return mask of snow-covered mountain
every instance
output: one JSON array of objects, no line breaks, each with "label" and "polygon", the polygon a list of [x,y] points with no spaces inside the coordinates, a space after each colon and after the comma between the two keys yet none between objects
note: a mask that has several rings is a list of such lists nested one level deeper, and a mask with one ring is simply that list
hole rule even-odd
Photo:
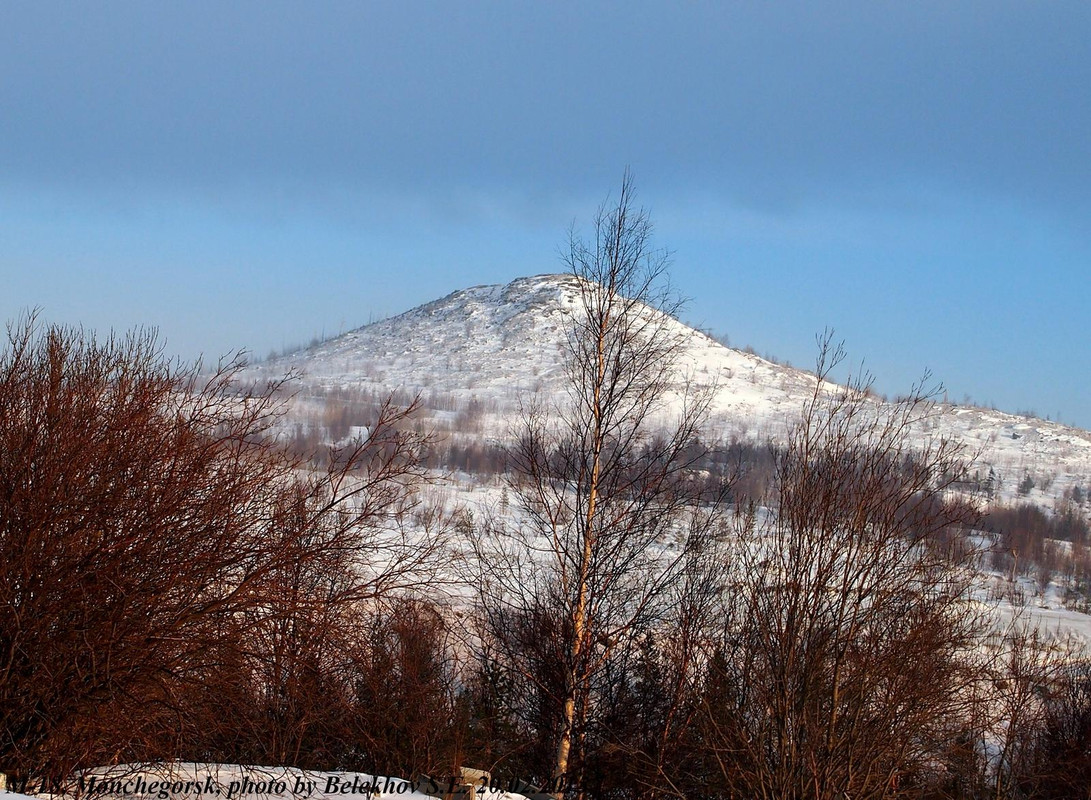
[{"label": "snow-covered mountain", "polygon": [[[484,430],[501,437],[505,422],[531,394],[559,396],[565,386],[562,359],[566,320],[580,301],[577,280],[569,275],[545,275],[518,279],[506,285],[479,286],[461,290],[397,316],[367,325],[315,346],[249,368],[249,376],[256,379],[278,376],[290,368],[303,373],[303,395],[401,390],[423,394],[427,405],[440,413],[476,401],[492,421]],[[716,386],[709,431],[712,436],[763,441],[781,436],[814,388],[815,376],[725,346],[703,333],[673,320],[687,342],[679,373],[697,385]],[[1056,498],[1070,485],[1091,486],[1091,433],[1052,422],[976,407],[944,405],[922,434],[955,436],[982,453],[982,469],[995,468],[1007,495],[1027,473],[1040,483],[1051,477],[1047,495]]]}]

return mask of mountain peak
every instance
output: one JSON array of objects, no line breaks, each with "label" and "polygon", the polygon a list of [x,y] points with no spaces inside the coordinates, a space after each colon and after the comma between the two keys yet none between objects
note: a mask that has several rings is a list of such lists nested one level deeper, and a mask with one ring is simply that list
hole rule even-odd
[{"label": "mountain peak", "polygon": [[[533,393],[560,399],[565,391],[564,353],[569,317],[580,302],[578,279],[572,275],[550,274],[519,278],[507,284],[475,286],[463,289],[394,317],[358,328],[331,340],[249,369],[251,378],[275,378],[291,368],[303,373],[303,394],[387,393],[400,389],[412,395],[422,394],[435,415],[476,401],[493,415],[488,429],[500,436],[519,407]],[[729,348],[676,320],[672,321],[685,341],[678,380],[714,389],[710,436],[762,441],[781,438],[815,388],[814,375]],[[922,435],[951,437],[967,442],[971,451],[984,450],[984,463],[1009,476],[1040,468],[1086,482],[1091,481],[1091,434],[1054,423],[978,408],[943,405]]]}]

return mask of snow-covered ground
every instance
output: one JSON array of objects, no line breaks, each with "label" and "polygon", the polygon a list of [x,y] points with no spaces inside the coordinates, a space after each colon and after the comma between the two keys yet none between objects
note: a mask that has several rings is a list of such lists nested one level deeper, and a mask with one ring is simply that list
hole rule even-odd
[{"label": "snow-covered ground", "polygon": [[[244,377],[254,381],[276,379],[291,369],[304,375],[287,424],[308,425],[330,394],[383,396],[395,390],[422,395],[435,423],[455,425],[460,409],[477,406],[473,429],[452,434],[460,439],[505,440],[521,406],[533,398],[547,402],[562,399],[565,391],[563,356],[567,321],[580,302],[577,282],[570,275],[545,275],[518,279],[509,284],[467,288],[397,316],[355,330],[328,341],[249,368]],[[995,499],[1008,502],[1025,499],[1051,510],[1071,487],[1091,488],[1091,433],[1052,422],[988,409],[940,403],[913,431],[919,443],[941,437],[963,442],[982,478],[993,470]],[[696,387],[714,387],[708,431],[712,439],[749,441],[760,444],[781,439],[815,389],[815,375],[727,347],[707,335],[673,320],[674,330],[686,339],[678,375]],[[1040,592],[1028,579],[1018,592],[996,588],[1005,576],[984,573],[982,590],[993,594],[1001,620],[1024,613],[1047,629],[1069,630],[1091,643],[1091,617],[1063,607],[1061,588],[1055,584]],[[503,494],[497,483],[466,475],[449,476],[429,492],[452,508],[460,503],[479,514],[493,513]],[[1025,497],[1017,487],[1026,474],[1036,482]],[[876,398],[876,412],[887,407]]]},{"label": "snow-covered ground", "polygon": [[[1014,624],[1026,628],[1037,628],[1045,639],[1069,642],[1091,654],[1091,615],[1065,606],[1062,578],[1057,576],[1043,589],[1033,577],[1018,577],[1013,584],[1009,576],[983,566],[974,595],[995,621],[996,631],[1008,631]],[[510,520],[518,516],[517,501],[500,477],[485,478],[464,474],[446,477],[423,491],[430,502],[437,502],[448,510],[461,509],[478,521],[494,520],[501,514]],[[994,545],[988,535],[982,533],[970,538],[983,563],[985,552]],[[448,590],[455,605],[469,600],[468,590],[452,587]]]}]

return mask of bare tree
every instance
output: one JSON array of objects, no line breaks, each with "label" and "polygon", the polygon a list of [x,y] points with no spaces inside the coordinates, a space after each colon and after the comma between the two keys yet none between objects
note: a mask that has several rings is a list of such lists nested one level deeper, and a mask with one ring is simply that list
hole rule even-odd
[{"label": "bare tree", "polygon": [[[1027,797],[1050,796],[1045,787],[1062,785],[1070,777],[1052,774],[1057,765],[1051,760],[1071,758],[1072,753],[1063,753],[1059,748],[1080,742],[1064,742],[1062,737],[1053,740],[1053,725],[1061,721],[1062,728],[1074,719],[1060,720],[1071,711],[1079,712],[1077,708],[1064,708],[1086,691],[1086,674],[1079,674],[1086,667],[1083,643],[1044,632],[1025,611],[1017,614],[1004,628],[994,631],[983,643],[979,687],[981,701],[972,728],[976,750],[989,756],[979,770],[980,795],[1000,800]],[[1072,759],[1072,766],[1087,769],[1078,759]]]},{"label": "bare tree", "polygon": [[1071,660],[1040,684],[1041,715],[1033,726],[1026,726],[1018,733],[1027,740],[1019,771],[1013,776],[1024,796],[1053,800],[1091,797],[1091,664],[1082,653],[1080,660]]},{"label": "bare tree", "polygon": [[720,775],[720,790],[732,796],[791,798],[894,798],[919,792],[968,713],[976,677],[968,661],[982,628],[972,596],[974,570],[960,531],[976,519],[970,506],[946,502],[945,493],[960,470],[962,449],[952,441],[919,439],[920,424],[932,411],[928,393],[918,389],[906,400],[889,406],[870,399],[867,380],[853,380],[843,388],[825,381],[843,353],[823,339],[814,392],[776,461],[776,506],[739,514],[740,540],[727,570],[732,586],[724,596],[724,629],[711,659],[704,741]]},{"label": "bare tree", "polygon": [[558,408],[531,407],[524,411],[511,457],[511,485],[519,502],[518,522],[494,522],[476,543],[481,572],[477,581],[488,628],[509,670],[534,689],[540,703],[542,732],[556,748],[547,768],[555,781],[577,775],[580,755],[599,715],[611,661],[632,649],[641,631],[658,616],[687,554],[713,531],[720,483],[694,479],[695,466],[705,452],[699,436],[709,397],[689,390],[678,378],[684,337],[670,314],[678,308],[665,284],[668,255],[651,247],[652,226],[646,213],[634,206],[632,180],[627,173],[616,202],[600,208],[591,242],[571,234],[565,260],[577,298],[569,321],[566,357],[568,397]]},{"label": "bare tree", "polygon": [[255,592],[262,599],[239,613],[240,637],[256,683],[257,703],[264,711],[260,747],[261,763],[317,765],[336,761],[330,751],[343,731],[338,713],[352,703],[353,652],[370,638],[362,622],[378,614],[384,604],[399,601],[440,583],[436,568],[445,555],[445,518],[422,506],[413,489],[427,478],[421,465],[422,450],[430,441],[410,424],[417,404],[402,409],[387,401],[376,408],[364,435],[332,449],[322,460],[329,465],[324,473],[313,472],[284,489],[273,512],[269,546],[274,563],[257,582]]},{"label": "bare tree", "polygon": [[[332,455],[328,472],[316,474],[285,454],[270,433],[281,409],[276,386],[243,394],[234,381],[240,362],[225,364],[210,377],[164,359],[151,333],[99,341],[79,331],[38,327],[32,318],[9,329],[8,343],[0,357],[0,556],[6,576],[0,583],[0,760],[19,778],[61,779],[77,766],[126,757],[175,757],[185,745],[193,717],[221,723],[211,740],[227,741],[241,722],[196,708],[210,696],[244,698],[253,688],[254,650],[262,633],[284,632],[273,650],[302,662],[307,654],[283,636],[303,622],[327,625],[351,603],[383,596],[408,583],[438,555],[434,538],[410,538],[400,523],[411,506],[425,437],[404,426],[409,412],[386,404],[372,422],[368,435]],[[262,685],[284,688],[282,664]],[[287,743],[276,756],[289,758]]]}]

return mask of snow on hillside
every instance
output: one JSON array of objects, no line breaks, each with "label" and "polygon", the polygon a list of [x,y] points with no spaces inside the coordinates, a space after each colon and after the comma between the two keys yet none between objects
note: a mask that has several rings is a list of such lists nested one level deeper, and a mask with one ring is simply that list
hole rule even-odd
[{"label": "snow on hillside", "polygon": [[[576,279],[569,275],[545,275],[518,279],[506,285],[480,286],[462,290],[389,319],[370,324],[318,345],[250,368],[247,375],[257,380],[278,377],[291,368],[304,374],[302,397],[317,392],[365,390],[385,393],[397,389],[422,394],[434,409],[477,401],[491,417],[484,430],[493,437],[502,437],[520,401],[533,395],[559,397],[565,388],[562,358],[567,318],[580,301]],[[992,467],[1001,481],[999,494],[1010,499],[1025,473],[1049,486],[1034,499],[1041,501],[1056,498],[1071,485],[1091,486],[1091,433],[1050,422],[982,408],[942,404],[917,435],[953,437],[966,443],[969,452],[979,453],[983,473]],[[816,378],[808,373],[729,348],[703,333],[675,322],[687,341],[678,378],[688,377],[696,386],[716,387],[709,432],[714,437],[761,442],[781,437],[814,389]]]},{"label": "snow on hillside", "polygon": [[[302,388],[287,421],[305,426],[307,414],[316,414],[330,395],[374,392],[378,397],[400,389],[410,396],[421,393],[435,423],[453,422],[458,410],[475,401],[481,415],[470,432],[451,425],[452,437],[503,439],[510,431],[521,403],[532,397],[560,399],[565,393],[563,355],[568,319],[580,302],[579,285],[571,275],[545,275],[518,279],[506,285],[480,286],[462,290],[387,320],[370,324],[318,345],[249,368],[248,376],[255,380],[275,379],[291,369],[303,374]],[[1007,502],[1023,498],[1017,488],[1026,475],[1036,483],[1024,497],[1046,508],[1054,507],[1071,487],[1091,488],[1091,433],[1047,421],[982,408],[941,404],[913,433],[922,444],[927,438],[948,437],[964,442],[982,479],[993,469],[995,498]],[[673,320],[686,345],[678,375],[699,387],[716,387],[708,429],[710,438],[761,443],[781,439],[815,389],[815,375],[727,347],[705,334]],[[1012,600],[1005,576],[985,573],[981,591],[1001,592],[998,610],[1001,623],[1028,611],[1031,619],[1060,635],[1063,630],[1091,642],[1091,617],[1064,607],[1058,587],[1036,592],[1029,577]],[[481,500],[494,508],[500,493],[499,483],[488,487],[472,476],[456,477],[428,490],[442,503],[475,508]],[[876,412],[885,406],[876,398]]]},{"label": "snow on hillside", "polygon": [[[519,279],[505,286],[481,286],[463,290],[390,319],[368,325],[311,348],[297,352],[254,368],[255,375],[273,377],[292,367],[303,371],[308,385],[329,388],[401,389],[449,394],[466,399],[493,400],[506,407],[531,392],[557,392],[563,388],[562,356],[567,319],[579,300],[578,289],[572,276],[550,275]],[[765,411],[812,389],[814,377],[726,347],[702,333],[675,323],[688,339],[683,367],[700,385],[715,382],[722,387],[718,395],[718,411]]]}]

